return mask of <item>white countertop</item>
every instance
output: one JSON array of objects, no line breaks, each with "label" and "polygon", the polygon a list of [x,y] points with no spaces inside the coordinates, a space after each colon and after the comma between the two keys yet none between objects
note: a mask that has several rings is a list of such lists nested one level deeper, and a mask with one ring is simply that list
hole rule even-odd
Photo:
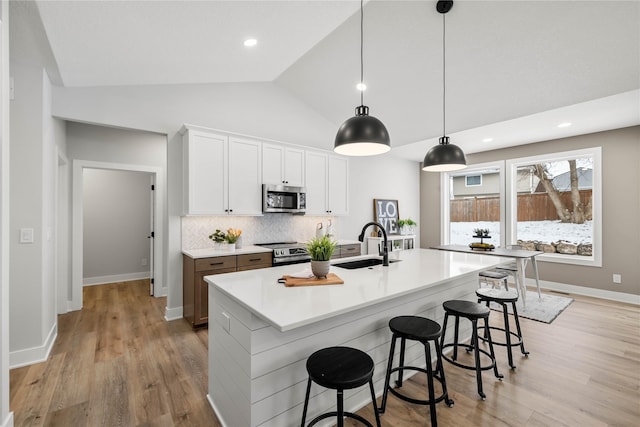
[{"label": "white countertop", "polygon": [[231,250],[219,250],[211,248],[200,249],[182,250],[182,253],[194,259],[225,256],[258,253],[272,252],[272,249],[265,248],[259,246],[247,245],[239,249]]},{"label": "white countertop", "polygon": [[[344,280],[344,285],[305,286],[301,287],[286,287],[277,280],[284,275],[297,272],[305,268],[309,268],[309,264],[300,264],[216,275],[206,276],[207,282],[282,332],[311,324],[315,322],[417,291],[425,288],[442,284],[451,279],[489,269],[508,260],[504,258],[479,254],[470,254],[424,249],[416,249],[392,253],[389,259],[400,259],[400,262],[391,263],[389,267],[379,266],[350,270],[333,266],[330,270]],[[346,259],[335,259],[332,264],[343,262]],[[368,255],[348,259],[372,258]]]}]

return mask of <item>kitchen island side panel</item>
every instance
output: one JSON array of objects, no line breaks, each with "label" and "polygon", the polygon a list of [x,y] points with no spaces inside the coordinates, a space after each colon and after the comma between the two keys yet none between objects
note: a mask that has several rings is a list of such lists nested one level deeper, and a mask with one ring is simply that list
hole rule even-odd
[{"label": "kitchen island side panel", "polygon": [[[388,329],[388,321],[394,316],[415,314],[436,320],[442,325],[443,317],[442,302],[449,299],[476,300],[477,275],[471,274],[410,294],[402,296],[302,327],[283,332],[266,323],[213,286],[210,293],[210,317],[216,320],[209,323],[209,398],[221,422],[228,426],[292,426],[300,424],[307,379],[306,360],[315,350],[332,345],[344,345],[358,348],[368,353],[375,362],[374,383],[378,396],[382,393],[384,378],[391,335]],[[335,391],[324,389],[314,384],[311,390],[308,419],[335,407]],[[345,410],[354,411],[371,403],[367,386],[360,389],[345,391]],[[407,362],[419,366],[424,366],[423,346],[407,343]],[[471,327],[463,322],[464,329],[461,336],[469,338]],[[332,420],[326,420],[329,426]]]}]

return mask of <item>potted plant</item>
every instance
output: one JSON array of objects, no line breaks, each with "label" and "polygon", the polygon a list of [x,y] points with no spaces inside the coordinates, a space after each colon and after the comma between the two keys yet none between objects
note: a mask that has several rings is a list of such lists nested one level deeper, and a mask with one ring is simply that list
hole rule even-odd
[{"label": "potted plant", "polygon": [[234,250],[236,246],[236,242],[237,242],[242,233],[241,229],[228,228],[225,238],[226,242],[230,245],[228,248],[230,250]]},{"label": "potted plant", "polygon": [[406,218],[408,219],[398,219],[397,224],[400,229],[400,234],[403,235],[409,235],[414,233],[414,227],[418,224],[410,218]]},{"label": "potted plant", "polygon": [[219,229],[216,229],[214,233],[212,233],[209,237],[214,243],[214,248],[216,249],[220,249],[221,244],[225,242],[226,236],[226,234]]},{"label": "potted plant", "polygon": [[331,240],[329,236],[325,235],[324,236],[311,239],[306,245],[306,247],[311,258],[311,269],[313,274],[318,278],[326,278],[330,268],[329,262],[337,244],[336,242]]}]

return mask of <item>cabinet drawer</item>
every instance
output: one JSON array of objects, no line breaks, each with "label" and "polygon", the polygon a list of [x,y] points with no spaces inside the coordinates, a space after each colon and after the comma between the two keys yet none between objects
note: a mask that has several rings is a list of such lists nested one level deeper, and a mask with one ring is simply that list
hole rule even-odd
[{"label": "cabinet drawer", "polygon": [[196,259],[195,262],[195,271],[217,270],[220,269],[235,268],[237,264],[236,263],[236,256],[223,256],[221,257],[216,257]]},{"label": "cabinet drawer", "polygon": [[359,244],[350,244],[348,245],[344,245],[340,246],[340,257],[347,257],[360,255],[361,251],[361,245]]},{"label": "cabinet drawer", "polygon": [[242,267],[257,266],[270,267],[272,263],[272,252],[267,252],[263,253],[260,253],[237,255],[237,264],[239,271]]}]

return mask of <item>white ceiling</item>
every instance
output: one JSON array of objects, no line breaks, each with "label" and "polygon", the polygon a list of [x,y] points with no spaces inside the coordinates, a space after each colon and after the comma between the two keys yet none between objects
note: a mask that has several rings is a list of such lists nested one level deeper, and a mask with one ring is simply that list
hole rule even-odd
[{"label": "white ceiling", "polygon": [[[47,66],[56,83],[67,86],[93,86],[270,81],[297,97],[337,126],[351,115],[360,98],[355,86],[359,79],[359,1],[37,1],[37,9],[54,58]],[[447,134],[468,153],[560,137],[640,124],[640,1],[459,1],[446,16],[446,40]],[[388,126],[395,155],[419,161],[442,133],[442,17],[435,9],[435,1],[373,1],[365,5],[365,105]],[[246,37],[258,38],[258,45],[250,50],[241,45]],[[567,121],[574,123],[568,128],[558,129],[556,124]],[[486,137],[494,138],[490,144],[481,142]]]}]

